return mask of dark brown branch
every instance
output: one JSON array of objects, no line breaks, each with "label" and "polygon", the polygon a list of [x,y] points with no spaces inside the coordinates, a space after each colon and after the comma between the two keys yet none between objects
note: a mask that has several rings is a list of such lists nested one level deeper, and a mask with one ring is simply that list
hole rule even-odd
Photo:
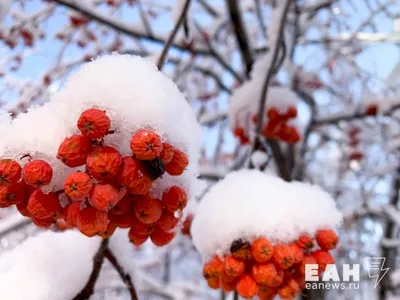
[{"label": "dark brown branch", "polygon": [[123,267],[119,264],[116,258],[109,248],[107,248],[105,252],[105,256],[110,262],[116,270],[124,283],[128,289],[129,292],[131,297],[131,300],[137,300],[138,298],[136,290],[133,283],[130,275],[124,271]]},{"label": "dark brown branch", "polygon": [[249,42],[240,11],[238,0],[228,0],[227,3],[231,21],[236,37],[241,53],[242,59],[246,67],[246,74],[249,74],[251,70],[253,62],[252,52],[250,47]]},{"label": "dark brown branch", "polygon": [[205,1],[207,0],[198,0],[198,1],[200,4],[204,9],[206,11],[212,16],[215,17],[220,17],[219,13],[209,4]]},{"label": "dark brown branch", "polygon": [[92,272],[85,286],[76,297],[75,297],[71,300],[86,300],[90,298],[90,297],[94,292],[94,288],[100,273],[101,268],[104,260],[105,255],[108,245],[108,239],[103,239],[98,250],[93,259],[93,267]]},{"label": "dark brown branch", "polygon": [[186,0],[186,2],[181,12],[178,20],[174,27],[174,28],[169,37],[163,49],[158,61],[157,66],[160,71],[162,70],[168,52],[179,30],[179,29],[184,22],[190,6],[191,0]]}]

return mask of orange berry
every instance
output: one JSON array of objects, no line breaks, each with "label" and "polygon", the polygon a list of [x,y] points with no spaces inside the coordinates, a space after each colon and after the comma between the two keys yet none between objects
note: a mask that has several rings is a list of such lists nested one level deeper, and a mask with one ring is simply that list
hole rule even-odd
[{"label": "orange berry", "polygon": [[133,187],[129,188],[129,192],[133,194],[140,195],[144,195],[148,194],[151,189],[152,185],[152,181],[151,180],[148,176],[143,176],[145,177],[142,177],[139,183]]},{"label": "orange berry", "polygon": [[236,290],[237,281],[236,279],[226,275],[227,274],[222,274],[222,276],[220,278],[219,285],[220,283],[220,288],[225,292],[230,292]]},{"label": "orange berry", "polygon": [[147,235],[142,235],[137,233],[132,230],[130,230],[128,234],[128,236],[130,240],[135,246],[139,246],[146,242],[146,240],[150,237]]},{"label": "orange berry", "polygon": [[274,246],[273,255],[273,259],[276,264],[281,268],[283,269],[287,269],[291,267],[294,263],[294,259],[292,250],[289,245],[285,244],[278,244]]},{"label": "orange berry", "polygon": [[61,208],[57,194],[53,192],[45,194],[39,189],[33,192],[29,198],[27,208],[28,210],[35,218],[42,219],[53,217],[61,210]]},{"label": "orange berry", "polygon": [[69,225],[62,219],[58,219],[55,221],[55,225],[58,230],[62,232],[63,231],[74,228],[74,227]]},{"label": "orange berry", "polygon": [[251,276],[247,274],[243,274],[240,278],[237,284],[237,291],[240,296],[244,298],[252,298],[256,296],[258,291],[257,283],[254,280]]},{"label": "orange berry", "polygon": [[272,286],[276,286],[276,280],[278,276],[278,273],[276,268],[274,264],[270,263],[265,263],[267,264],[254,264],[252,267],[252,275],[255,280],[258,284]]},{"label": "orange berry", "polygon": [[113,223],[110,222],[107,227],[106,231],[102,232],[104,233],[99,233],[98,235],[105,239],[111,237],[114,233],[117,227],[117,224]]},{"label": "orange berry", "polygon": [[322,230],[318,230],[316,234],[316,239],[319,246],[324,250],[330,250],[335,249],[339,241],[339,239],[337,235],[334,230],[328,229],[324,229]]},{"label": "orange berry", "polygon": [[159,226],[156,226],[153,232],[151,233],[150,238],[151,240],[155,245],[160,247],[165,245],[172,241],[176,234],[175,232],[166,232],[162,230]]},{"label": "orange berry", "polygon": [[309,250],[313,248],[314,247],[314,243],[311,237],[307,235],[302,235],[298,238],[297,242],[298,246],[303,249],[305,250]]},{"label": "orange berry", "polygon": [[79,213],[81,209],[81,203],[79,202],[72,202],[71,204],[64,208],[64,219],[65,221],[68,225],[76,227],[77,225],[77,221]]},{"label": "orange berry", "polygon": [[38,227],[43,228],[48,228],[57,221],[53,218],[52,217],[48,218],[40,219],[33,217],[31,217],[32,222]]},{"label": "orange berry", "polygon": [[109,221],[108,217],[106,212],[98,210],[92,207],[84,208],[79,212],[77,220],[77,226],[80,231],[85,235],[89,237],[92,237],[98,234],[104,233],[107,229]]},{"label": "orange berry", "polygon": [[208,286],[213,289],[218,289],[220,286],[220,278],[215,276],[211,276],[213,277],[206,278]]},{"label": "orange berry", "polygon": [[224,257],[224,268],[225,274],[231,277],[237,277],[243,274],[245,270],[246,265],[244,261],[244,260],[236,258],[230,255]]},{"label": "orange berry", "polygon": [[119,194],[117,189],[113,186],[109,184],[105,183],[96,183],[90,193],[89,198],[89,200],[92,206],[100,210],[107,211],[115,206],[119,200]]},{"label": "orange berry", "polygon": [[260,300],[273,300],[275,297],[277,293],[277,292],[276,288],[271,287],[263,285],[260,285],[259,288],[258,292],[258,296]]},{"label": "orange berry", "polygon": [[285,284],[278,289],[278,295],[283,299],[293,299],[297,296],[300,291],[300,287],[297,282],[293,279],[289,279]]},{"label": "orange berry", "polygon": [[92,150],[92,146],[90,141],[87,137],[80,135],[74,135],[67,138],[63,141],[59,147],[57,157],[60,160],[66,165],[70,167],[76,167],[84,165],[86,162],[87,157]]},{"label": "orange berry", "polygon": [[110,130],[111,124],[110,118],[106,115],[105,111],[100,110],[92,108],[85,111],[81,114],[79,119],[77,123],[77,126],[83,135],[91,139],[96,139],[103,138],[107,133]]},{"label": "orange berry", "polygon": [[164,209],[160,218],[157,223],[157,224],[162,230],[167,231],[168,231],[174,228],[177,224],[179,220],[179,219],[175,217],[174,213],[171,212],[165,209]]},{"label": "orange berry", "polygon": [[25,184],[26,183],[21,182],[20,183],[16,183],[11,185],[5,186],[0,186],[0,204],[4,207],[8,207],[14,204],[17,204],[24,201],[28,198],[27,193],[27,188]]},{"label": "orange berry", "polygon": [[131,225],[131,230],[132,230],[139,234],[144,235],[150,235],[154,230],[157,224],[157,223],[146,224],[142,222],[134,216],[133,217]]},{"label": "orange berry", "polygon": [[21,176],[22,167],[15,161],[10,159],[0,159],[0,186],[5,186],[17,183],[20,180]]},{"label": "orange berry", "polygon": [[116,177],[121,165],[122,160],[119,152],[114,147],[107,146],[95,148],[88,156],[86,162],[89,173],[95,178],[99,180],[108,180],[113,179]]},{"label": "orange berry", "polygon": [[137,218],[142,222],[146,224],[150,224],[158,221],[160,218],[162,214],[163,208],[161,203],[160,200],[154,198],[148,197],[144,197],[136,201],[135,212]]},{"label": "orange berry", "polygon": [[303,250],[295,243],[293,243],[289,245],[292,251],[294,260],[294,264],[300,263],[302,260],[304,256]]},{"label": "orange berry", "polygon": [[319,271],[320,273],[325,271],[327,265],[330,264],[334,264],[335,262],[334,258],[333,257],[329,252],[322,250],[318,250],[311,253],[311,254],[316,260],[319,267]]},{"label": "orange berry", "polygon": [[120,228],[130,228],[132,225],[134,218],[133,213],[134,212],[130,209],[125,212],[126,213],[120,214],[108,213],[108,217],[110,221],[110,222],[114,223]]},{"label": "orange berry", "polygon": [[111,209],[112,214],[119,215],[123,214],[129,210],[132,206],[134,203],[133,198],[129,195],[125,195],[122,199],[118,201],[116,205]]},{"label": "orange berry", "polygon": [[167,209],[172,212],[174,212],[178,210],[182,210],[186,207],[188,199],[186,192],[181,188],[177,186],[173,186],[164,192],[162,196],[162,203],[165,207]]},{"label": "orange berry", "polygon": [[316,258],[310,255],[304,255],[303,259],[297,267],[297,269],[299,273],[304,275],[305,273],[305,266],[309,264],[318,264]]},{"label": "orange berry", "polygon": [[150,182],[150,187],[152,182],[144,170],[143,165],[141,161],[130,156],[122,158],[122,162],[121,167],[118,174],[118,183],[121,185],[131,189],[143,184],[144,181]]},{"label": "orange berry", "polygon": [[251,254],[254,260],[258,262],[266,262],[271,259],[273,252],[273,247],[271,243],[265,238],[256,238],[251,244]]},{"label": "orange berry", "polygon": [[173,146],[168,143],[163,143],[163,145],[162,150],[160,154],[160,158],[164,164],[166,164],[170,163],[174,155],[175,150],[173,147]]},{"label": "orange berry", "polygon": [[87,173],[81,172],[73,172],[68,175],[64,183],[64,190],[67,195],[73,199],[77,199],[79,200],[83,199],[89,195],[89,193],[93,187],[93,182],[89,175]]},{"label": "orange berry", "polygon": [[204,265],[203,270],[203,276],[207,279],[211,277],[217,277],[221,276],[224,272],[224,264],[218,256],[214,256],[211,260]]},{"label": "orange berry", "polygon": [[185,169],[188,165],[189,161],[187,155],[183,152],[177,149],[175,149],[174,154],[172,159],[169,163],[165,165],[165,171],[169,174],[174,176],[178,176],[182,174],[185,170]]},{"label": "orange berry", "polygon": [[133,153],[138,159],[143,160],[150,160],[154,159],[159,156],[162,150],[163,145],[158,134],[151,130],[138,130],[132,138],[130,142],[130,146]]},{"label": "orange berry", "polygon": [[48,185],[51,181],[53,174],[53,170],[51,166],[47,162],[43,160],[32,160],[25,165],[22,170],[22,176],[25,182],[26,183],[35,187],[39,187],[41,186]]}]

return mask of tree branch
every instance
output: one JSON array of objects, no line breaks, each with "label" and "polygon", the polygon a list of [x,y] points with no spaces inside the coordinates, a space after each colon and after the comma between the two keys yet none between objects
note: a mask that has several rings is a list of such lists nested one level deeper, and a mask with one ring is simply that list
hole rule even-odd
[{"label": "tree branch", "polygon": [[137,300],[138,298],[137,293],[131,278],[129,274],[125,272],[123,268],[118,262],[116,258],[109,248],[108,247],[105,251],[105,256],[110,262],[116,270],[124,283],[128,289],[129,292],[131,297],[131,300]]},{"label": "tree branch", "polygon": [[186,0],[186,2],[180,14],[179,18],[164,47],[158,61],[157,66],[160,71],[162,70],[168,51],[172,44],[180,27],[183,23],[185,19],[188,12],[188,10],[190,6],[191,0]]},{"label": "tree branch", "polygon": [[240,9],[237,0],[228,0],[227,3],[230,15],[231,21],[236,37],[241,53],[242,59],[246,67],[246,74],[249,74],[252,68],[253,60],[252,54],[247,35],[242,18],[240,13]]}]

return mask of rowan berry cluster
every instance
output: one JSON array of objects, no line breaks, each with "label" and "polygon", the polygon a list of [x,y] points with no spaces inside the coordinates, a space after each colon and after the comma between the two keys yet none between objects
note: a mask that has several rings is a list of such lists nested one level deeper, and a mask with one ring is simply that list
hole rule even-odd
[{"label": "rowan berry cluster", "polygon": [[[268,139],[274,139],[284,141],[284,142],[293,144],[300,141],[300,135],[298,131],[294,126],[287,123],[292,119],[297,118],[297,110],[295,106],[290,106],[285,113],[281,113],[277,108],[273,107],[268,109],[266,113],[267,117],[267,121],[264,123],[261,134]],[[236,127],[233,133],[239,140],[242,145],[250,143],[249,132],[244,128],[240,127]],[[257,125],[258,116],[254,115],[252,118],[252,122]]]},{"label": "rowan berry cluster", "polygon": [[[133,244],[141,246],[149,237],[156,246],[164,246],[175,237],[174,227],[178,224],[178,212],[184,209],[188,200],[186,192],[178,186],[171,186],[164,191],[160,200],[149,195],[153,182],[166,172],[174,176],[180,176],[188,165],[188,158],[185,153],[162,141],[156,132],[146,129],[138,130],[129,141],[132,155],[123,157],[116,148],[104,144],[104,137],[111,133],[111,121],[104,110],[88,109],[81,114],[77,126],[81,133],[66,138],[59,146],[57,158],[70,168],[85,167],[85,171],[72,171],[66,175],[63,190],[46,194],[40,188],[51,183],[53,170],[49,163],[44,160],[31,160],[22,167],[16,160],[0,159],[0,207],[8,207],[15,204],[22,215],[30,217],[37,226],[46,228],[57,222],[61,228],[77,228],[85,235],[91,237],[97,235],[107,238],[111,236],[117,227],[130,228],[129,237]],[[64,194],[65,203],[61,199]]]},{"label": "rowan berry cluster", "polygon": [[262,300],[272,300],[277,294],[283,299],[294,299],[305,286],[305,264],[317,264],[320,276],[328,264],[334,264],[334,257],[328,252],[335,248],[338,242],[338,237],[334,231],[330,229],[318,230],[315,236],[315,240],[320,248],[314,247],[314,241],[309,235],[302,235],[295,241],[291,243],[281,243],[273,245],[267,238],[257,238],[250,242],[241,239],[233,242],[230,249],[231,253],[222,258],[215,256],[204,265],[203,274],[211,288],[216,289],[220,288],[226,292],[235,291],[243,298],[252,298],[257,296]]}]

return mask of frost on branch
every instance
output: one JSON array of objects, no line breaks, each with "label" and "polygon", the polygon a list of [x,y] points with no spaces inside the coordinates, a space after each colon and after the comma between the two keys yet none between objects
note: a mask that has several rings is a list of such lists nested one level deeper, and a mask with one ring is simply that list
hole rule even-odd
[{"label": "frost on branch", "polygon": [[221,255],[228,252],[232,242],[238,238],[251,239],[261,236],[268,237],[273,243],[293,241],[302,234],[314,236],[317,230],[325,227],[334,228],[341,222],[342,215],[337,209],[334,201],[328,194],[318,187],[306,183],[294,182],[288,183],[274,176],[264,174],[254,170],[242,170],[228,174],[225,179],[213,186],[200,203],[191,228],[194,243],[204,259],[208,259],[214,254]]},{"label": "frost on branch", "polygon": [[[61,233],[47,232],[31,238],[26,241],[13,251],[3,254],[0,260],[0,299],[25,300],[25,299],[36,300],[59,300],[72,299],[84,286],[92,270],[93,261],[93,257],[98,249],[100,242],[99,238],[89,239],[75,231],[70,231]],[[23,288],[20,287],[23,281]]]},{"label": "frost on branch", "polygon": [[[268,56],[258,60],[255,64],[251,74],[251,79],[235,90],[232,96],[229,110],[230,124],[235,136],[239,138],[241,144],[245,144],[254,139],[255,130],[257,122],[259,105],[262,89],[265,79],[265,70],[268,63]],[[297,111],[297,95],[287,87],[279,86],[273,86],[269,88],[265,101],[266,105],[263,121],[263,125],[261,133],[265,138],[279,139],[289,143],[297,143],[300,139],[300,132],[296,125]]]},{"label": "frost on branch", "polygon": [[[143,243],[151,233],[152,241],[160,246],[167,243],[160,240],[164,235],[175,227],[178,217],[189,199],[195,195],[200,186],[196,178],[199,153],[200,129],[192,110],[173,82],[157,70],[154,64],[139,57],[109,55],[98,59],[85,65],[70,78],[65,88],[55,94],[50,102],[41,107],[36,107],[12,120],[5,118],[1,126],[0,157],[4,159],[14,159],[15,161],[0,160],[0,176],[3,194],[4,205],[21,204],[23,197],[8,197],[15,185],[29,185],[27,205],[20,212],[30,216],[38,226],[47,227],[56,219],[64,218],[68,225],[79,228],[85,235],[92,236],[105,233],[107,237],[118,227],[133,229],[128,233],[135,245]],[[16,162],[23,166],[21,182],[21,169]]]}]

